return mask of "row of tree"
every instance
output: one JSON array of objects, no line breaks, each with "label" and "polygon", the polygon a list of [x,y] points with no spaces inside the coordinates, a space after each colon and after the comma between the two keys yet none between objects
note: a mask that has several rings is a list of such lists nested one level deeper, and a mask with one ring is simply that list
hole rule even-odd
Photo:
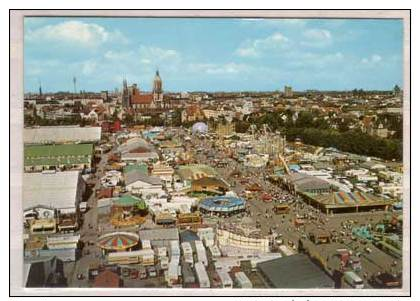
[{"label": "row of tree", "polygon": [[34,116],[30,115],[25,115],[24,118],[24,125],[27,126],[36,126],[34,125],[43,126],[49,126],[70,125],[77,125],[84,126],[89,124],[90,123],[87,119],[82,119],[80,116],[76,115],[69,117],[62,118],[52,119],[43,118],[37,115]]},{"label": "row of tree", "polygon": [[300,138],[304,143],[324,147],[334,147],[343,151],[357,154],[377,157],[389,160],[394,160],[402,161],[403,149],[402,141],[398,139],[386,139],[369,135],[358,130],[352,130],[341,133],[335,130],[329,129],[307,128],[295,128],[285,128],[284,131],[288,140],[293,141],[297,138]]},{"label": "row of tree", "polygon": [[[293,121],[293,112],[286,111],[281,113],[277,112],[266,112],[263,114],[250,116],[244,121],[234,119],[236,132],[246,132],[249,128],[251,124],[255,124],[259,129],[265,123],[274,131],[278,130],[285,134],[288,140],[293,141],[297,138],[301,139],[303,143],[325,147],[334,147],[343,151],[363,155],[378,157],[388,160],[402,160],[403,153],[402,130],[402,124],[398,125],[393,124],[394,129],[400,128],[401,130],[396,133],[399,135],[392,139],[386,139],[369,135],[358,130],[351,130],[348,128],[349,120],[338,123],[338,129],[333,129],[329,123],[322,118],[318,118],[317,114],[307,111],[301,112],[297,118]],[[281,118],[284,114],[288,118],[284,120]]]}]

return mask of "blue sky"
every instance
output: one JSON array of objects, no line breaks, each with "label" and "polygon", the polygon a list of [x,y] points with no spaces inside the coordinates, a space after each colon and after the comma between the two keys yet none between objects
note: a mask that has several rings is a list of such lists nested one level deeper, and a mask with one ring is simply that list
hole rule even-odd
[{"label": "blue sky", "polygon": [[159,68],[165,91],[267,91],[283,89],[284,85],[290,85],[296,90],[316,89],[323,90],[347,90],[356,88],[371,89],[391,89],[393,85],[402,83],[402,52],[403,26],[401,20],[287,19],[249,19],[109,18],[61,18],[27,17],[25,21],[24,56],[24,84],[26,92],[37,92],[40,81],[44,91],[73,91],[72,77],[76,76],[78,89],[90,91],[110,90],[121,87],[123,78],[127,78],[129,84],[137,82],[142,90],[150,91],[155,70]]}]

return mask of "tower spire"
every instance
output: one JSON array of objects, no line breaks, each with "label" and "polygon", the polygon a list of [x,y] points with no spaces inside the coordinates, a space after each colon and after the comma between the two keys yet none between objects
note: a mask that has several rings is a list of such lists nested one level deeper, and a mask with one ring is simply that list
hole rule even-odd
[{"label": "tower spire", "polygon": [[73,80],[74,90],[74,94],[78,93],[75,91],[77,91],[76,88],[76,78],[74,75]]},{"label": "tower spire", "polygon": [[39,80],[38,79],[39,83],[39,96],[42,96],[42,90],[41,81]]}]

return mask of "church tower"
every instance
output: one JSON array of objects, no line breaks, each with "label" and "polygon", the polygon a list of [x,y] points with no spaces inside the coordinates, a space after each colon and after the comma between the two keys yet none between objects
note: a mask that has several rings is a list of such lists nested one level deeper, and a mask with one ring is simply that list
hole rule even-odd
[{"label": "church tower", "polygon": [[162,80],[159,74],[159,70],[157,70],[153,81],[153,100],[154,106],[159,108],[162,107],[163,101],[163,97]]},{"label": "church tower", "polygon": [[130,106],[129,99],[129,92],[127,82],[127,81],[124,77],[123,81],[122,98],[122,106],[126,108]]}]

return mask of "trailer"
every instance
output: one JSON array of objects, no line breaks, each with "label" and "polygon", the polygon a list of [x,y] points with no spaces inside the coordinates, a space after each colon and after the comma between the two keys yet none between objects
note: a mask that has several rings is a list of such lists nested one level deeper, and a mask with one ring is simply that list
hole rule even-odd
[{"label": "trailer", "polygon": [[204,265],[204,264],[200,262],[196,262],[198,263],[195,263],[194,267],[198,281],[199,281],[200,288],[210,288],[210,281]]},{"label": "trailer", "polygon": [[151,244],[150,240],[143,240],[141,241],[142,249],[151,249]]},{"label": "trailer", "polygon": [[193,253],[191,245],[189,242],[185,242],[181,243],[181,246],[182,252],[184,256],[187,255],[192,255]]},{"label": "trailer", "polygon": [[109,253],[107,257],[107,260],[108,264],[137,264],[139,263],[145,266],[155,265],[154,264],[154,254],[153,250],[147,249],[145,250],[132,251],[124,252],[117,252]]},{"label": "trailer", "polygon": [[173,256],[178,257],[181,255],[180,251],[179,242],[174,240],[172,241],[170,241],[170,249],[169,247],[170,258],[172,259]]},{"label": "trailer", "polygon": [[178,262],[174,261],[171,261],[169,264],[168,269],[165,273],[165,277],[169,287],[173,287],[178,285],[179,283],[179,267]]},{"label": "trailer", "polygon": [[197,258],[197,262],[199,262],[203,263],[203,265],[207,267],[208,265],[208,261],[205,248],[202,242],[200,241],[195,241],[195,246]]},{"label": "trailer", "polygon": [[217,273],[219,277],[221,282],[222,288],[233,288],[233,282],[227,271],[223,270],[217,270]]},{"label": "trailer", "polygon": [[169,261],[168,257],[160,257],[160,268],[163,270],[167,270],[168,268]]},{"label": "trailer", "polygon": [[242,272],[236,272],[235,275],[235,284],[240,288],[252,288],[253,286],[251,282],[244,272],[240,271]]},{"label": "trailer", "polygon": [[217,245],[214,245],[209,248],[209,249],[211,257],[211,260],[214,261],[218,258],[221,257],[221,252]]},{"label": "trailer", "polygon": [[157,247],[155,250],[156,256],[159,258],[163,257],[167,257],[167,248],[165,247]]}]

